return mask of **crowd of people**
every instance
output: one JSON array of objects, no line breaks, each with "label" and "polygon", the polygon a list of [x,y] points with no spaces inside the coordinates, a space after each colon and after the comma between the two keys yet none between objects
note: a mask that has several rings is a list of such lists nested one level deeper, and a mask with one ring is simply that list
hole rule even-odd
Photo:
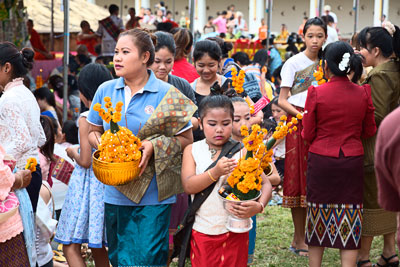
[{"label": "crowd of people", "polygon": [[[33,63],[40,53],[50,56],[46,50],[25,48],[20,51],[12,43],[0,42],[0,266],[87,266],[80,250],[85,243],[90,249],[96,266],[167,266],[175,258],[182,267],[189,256],[192,266],[247,266],[253,263],[257,231],[257,214],[264,212],[277,196],[280,205],[291,210],[294,231],[289,250],[300,257],[308,257],[310,266],[322,266],[324,248],[339,248],[342,266],[372,267],[370,259],[371,244],[375,236],[384,236],[384,245],[377,266],[400,266],[396,251],[396,211],[400,211],[399,163],[396,159],[400,144],[399,120],[400,88],[400,28],[386,21],[383,27],[366,27],[354,35],[350,43],[338,40],[336,28],[337,19],[328,7],[323,17],[306,18],[300,34],[301,45],[289,45],[286,54],[281,56],[272,39],[268,47],[261,48],[252,56],[243,51],[232,54],[233,44],[223,39],[225,32],[240,35],[248,29],[242,14],[232,5],[215,18],[209,17],[204,33],[219,33],[196,43],[189,30],[174,23],[164,3],[160,1],[155,17],[148,8],[137,15],[134,8],[129,9],[131,19],[124,25],[118,15],[118,6],[110,5],[110,16],[100,21],[98,30],[94,32],[87,21],[82,21],[77,56],[70,55],[67,99],[63,98],[62,68],[55,69],[43,85],[36,83],[29,75]],[[253,229],[244,233],[231,233],[225,225],[228,214],[218,196],[218,190],[246,152],[241,145],[241,126],[260,125],[272,134],[277,126],[288,120],[303,117],[296,125],[297,129],[273,146],[274,156],[270,175],[264,174],[260,198],[233,206],[232,212],[239,218],[253,218]],[[105,185],[95,178],[92,166],[92,153],[98,149],[102,134],[111,127],[93,107],[106,104],[123,102],[120,125],[126,127],[141,139],[140,178],[122,186]],[[243,94],[233,90],[232,72],[244,71]],[[35,171],[24,170],[31,157],[35,159]],[[142,25],[155,23],[158,31],[151,33]],[[283,24],[280,38],[292,38]],[[69,117],[63,121],[62,108],[66,101]],[[62,244],[61,251],[54,247],[54,243]],[[166,120],[171,127],[163,127]],[[259,33],[265,33],[265,24]],[[32,31],[33,22],[28,21]]]}]

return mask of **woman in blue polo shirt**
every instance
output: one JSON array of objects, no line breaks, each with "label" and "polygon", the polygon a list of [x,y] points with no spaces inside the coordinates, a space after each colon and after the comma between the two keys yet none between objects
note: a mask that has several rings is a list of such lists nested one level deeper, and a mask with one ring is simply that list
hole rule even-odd
[{"label": "woman in blue polo shirt", "polygon": [[[127,127],[142,140],[142,157],[139,167],[141,167],[140,177],[124,186],[106,186],[105,199],[106,230],[109,249],[109,258],[113,266],[163,266],[167,264],[168,256],[168,229],[170,218],[171,206],[176,200],[175,194],[182,192],[182,186],[180,180],[181,151],[193,141],[190,119],[196,109],[195,105],[174,87],[156,78],[152,71],[147,69],[154,61],[154,37],[139,29],[132,29],[121,34],[116,45],[114,57],[115,74],[121,78],[103,83],[97,91],[92,103],[99,103],[104,105],[104,97],[108,96],[114,104],[120,100],[124,103],[120,125]],[[96,111],[91,110],[87,119],[91,125],[89,136],[89,140],[92,146],[97,148],[101,134],[110,128],[109,124],[103,121]]]}]

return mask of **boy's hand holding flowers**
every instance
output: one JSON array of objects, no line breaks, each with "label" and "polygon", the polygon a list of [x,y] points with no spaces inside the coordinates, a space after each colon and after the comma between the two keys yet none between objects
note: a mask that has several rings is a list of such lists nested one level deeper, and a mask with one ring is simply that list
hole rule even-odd
[{"label": "boy's hand holding flowers", "polygon": [[237,160],[235,159],[230,158],[222,157],[218,162],[216,166],[210,170],[215,178],[216,179],[224,175],[229,175],[237,166]]}]

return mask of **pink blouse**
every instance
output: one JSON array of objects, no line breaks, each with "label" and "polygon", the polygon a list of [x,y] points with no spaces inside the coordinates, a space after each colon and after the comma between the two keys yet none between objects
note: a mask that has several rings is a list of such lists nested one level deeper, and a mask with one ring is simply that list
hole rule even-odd
[{"label": "pink blouse", "polygon": [[[5,151],[0,144],[0,201],[5,200],[10,192],[15,180],[15,178],[8,166],[4,164],[3,159],[4,159]],[[17,210],[17,213],[4,222],[0,223],[0,243],[3,243],[18,235],[23,231],[23,227],[21,217]]]}]

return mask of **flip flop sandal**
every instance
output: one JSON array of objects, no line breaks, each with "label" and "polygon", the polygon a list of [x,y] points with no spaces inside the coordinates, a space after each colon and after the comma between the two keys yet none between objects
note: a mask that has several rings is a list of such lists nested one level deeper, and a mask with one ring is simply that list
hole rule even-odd
[{"label": "flip flop sandal", "polygon": [[399,261],[393,262],[388,262],[392,259],[398,256],[399,255],[395,254],[387,258],[382,255],[384,254],[381,254],[381,258],[385,261],[385,264],[383,265],[379,265],[381,264],[377,263],[373,266],[382,267],[398,267],[399,265]]},{"label": "flip flop sandal", "polygon": [[305,249],[297,249],[293,252],[298,256],[304,257],[308,257],[308,255],[302,255],[300,254],[301,252],[306,253],[310,252],[309,251]]},{"label": "flip flop sandal", "polygon": [[291,246],[289,247],[289,251],[293,252],[297,249],[295,247]]},{"label": "flip flop sandal", "polygon": [[63,254],[61,252],[54,250],[53,251],[54,255],[55,254],[53,257],[53,259],[59,262],[65,262],[67,261]]},{"label": "flip flop sandal", "polygon": [[369,259],[368,260],[364,260],[360,261],[357,262],[357,267],[362,267],[362,265],[366,264],[371,262]]}]

